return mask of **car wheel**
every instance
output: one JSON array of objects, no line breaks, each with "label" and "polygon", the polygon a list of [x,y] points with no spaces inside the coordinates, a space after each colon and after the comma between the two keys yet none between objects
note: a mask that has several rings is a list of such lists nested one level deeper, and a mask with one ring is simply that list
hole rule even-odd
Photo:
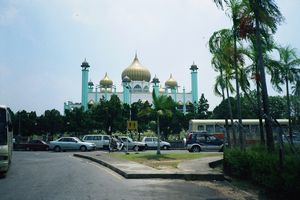
[{"label": "car wheel", "polygon": [[201,150],[202,149],[198,146],[193,146],[192,148],[192,152],[200,152]]},{"label": "car wheel", "polygon": [[49,151],[49,147],[47,147],[46,146],[45,151]]},{"label": "car wheel", "polygon": [[30,147],[26,147],[26,151],[30,151]]},{"label": "car wheel", "polygon": [[148,148],[147,143],[145,146],[145,150],[149,149]]},{"label": "car wheel", "polygon": [[161,148],[163,148],[163,150],[168,150],[169,148],[169,147],[165,145]]},{"label": "car wheel", "polygon": [[55,152],[60,152],[61,151],[61,147],[59,146],[55,146],[54,149]]},{"label": "car wheel", "polygon": [[133,149],[134,151],[138,151],[139,149],[139,147],[138,146],[134,146]]},{"label": "car wheel", "polygon": [[80,150],[83,152],[87,151],[87,147],[86,146],[82,146],[81,145]]}]

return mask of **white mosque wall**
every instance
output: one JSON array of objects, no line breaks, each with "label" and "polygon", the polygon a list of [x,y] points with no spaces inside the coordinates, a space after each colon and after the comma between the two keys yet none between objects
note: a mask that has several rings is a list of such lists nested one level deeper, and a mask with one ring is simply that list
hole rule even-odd
[{"label": "white mosque wall", "polygon": [[[139,93],[132,92],[130,95],[131,103],[138,102],[136,101],[142,100],[143,102],[145,101],[149,101],[147,102],[152,103],[152,93],[150,92],[137,92]],[[99,93],[98,91],[97,98],[96,100],[96,92],[89,92],[88,95],[88,102],[92,101],[95,102],[99,102],[100,98],[101,98],[105,97],[105,93]],[[184,102],[183,99],[183,93],[178,93],[176,94],[177,102]],[[186,93],[185,96],[186,102],[192,102],[192,93]],[[119,98],[122,103],[123,101],[123,92],[117,92],[116,94]],[[107,93],[107,100],[110,100],[111,96],[115,93]],[[170,96],[171,96],[173,100],[175,99],[174,94],[170,93],[169,93],[165,95]]]}]

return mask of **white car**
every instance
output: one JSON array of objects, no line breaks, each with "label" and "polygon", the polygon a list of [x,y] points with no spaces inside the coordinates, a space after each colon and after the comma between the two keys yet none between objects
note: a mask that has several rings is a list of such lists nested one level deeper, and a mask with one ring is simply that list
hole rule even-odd
[{"label": "white car", "polygon": [[107,149],[109,148],[110,136],[108,135],[86,135],[81,139],[85,142],[95,143],[94,144],[96,145],[96,148],[101,149],[99,148],[103,149]]},{"label": "white car", "polygon": [[57,152],[68,150],[79,150],[84,151],[91,150],[95,150],[96,146],[94,143],[84,142],[79,139],[76,137],[62,137],[57,140],[53,141],[50,141],[49,148]]},{"label": "white car", "polygon": [[[156,137],[144,137],[142,141],[143,142],[146,144],[146,149],[155,149],[157,148],[158,138]],[[171,146],[169,142],[161,141],[160,142],[160,147],[165,150],[167,150],[171,148]]]}]

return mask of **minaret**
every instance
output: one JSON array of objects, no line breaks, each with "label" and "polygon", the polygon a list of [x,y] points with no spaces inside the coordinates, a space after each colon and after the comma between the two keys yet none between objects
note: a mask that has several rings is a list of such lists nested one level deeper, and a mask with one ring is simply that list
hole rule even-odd
[{"label": "minaret", "polygon": [[83,107],[85,112],[88,108],[88,77],[89,67],[90,67],[88,63],[85,58],[85,61],[81,64],[82,72],[82,93],[81,104]]},{"label": "minaret", "polygon": [[94,85],[92,81],[90,80],[88,83],[88,89],[89,93],[92,93],[93,91]]},{"label": "minaret", "polygon": [[190,68],[191,72],[191,76],[192,92],[192,99],[193,103],[197,108],[198,100],[198,82],[197,73],[198,67],[193,62],[193,64]]},{"label": "minaret", "polygon": [[156,74],[151,83],[153,83],[153,88],[156,96],[158,97],[159,95],[159,85],[160,81],[159,80],[156,76]]},{"label": "minaret", "polygon": [[130,90],[129,86],[130,88],[129,84],[131,81],[129,77],[127,76],[125,76],[122,81],[123,83],[123,103],[129,104],[130,105],[130,92],[129,88]]}]

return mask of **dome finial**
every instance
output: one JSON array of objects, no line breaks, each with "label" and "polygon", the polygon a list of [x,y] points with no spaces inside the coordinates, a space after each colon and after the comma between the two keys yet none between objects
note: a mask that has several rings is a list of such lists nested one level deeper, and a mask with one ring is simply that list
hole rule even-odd
[{"label": "dome finial", "polygon": [[138,60],[137,54],[137,50],[135,50],[135,56],[134,60]]}]

